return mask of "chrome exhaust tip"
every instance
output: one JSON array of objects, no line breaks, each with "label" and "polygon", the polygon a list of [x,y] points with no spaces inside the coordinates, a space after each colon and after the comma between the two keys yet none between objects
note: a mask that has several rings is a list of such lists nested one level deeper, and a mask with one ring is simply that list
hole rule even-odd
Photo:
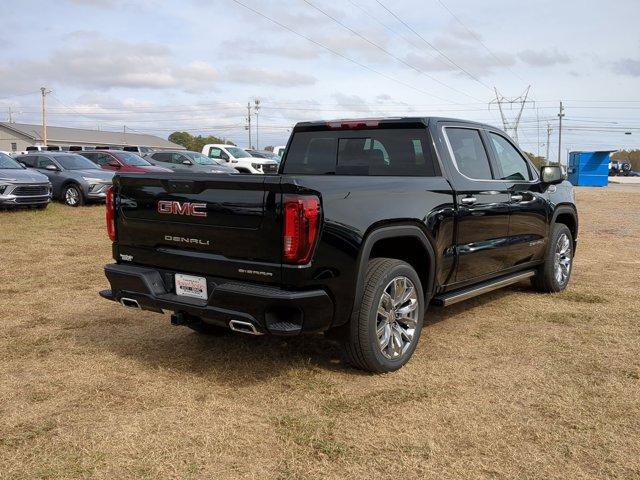
[{"label": "chrome exhaust tip", "polygon": [[120,303],[125,307],[130,308],[142,309],[141,308],[137,300],[129,298],[124,297],[120,299]]},{"label": "chrome exhaust tip", "polygon": [[229,328],[233,331],[253,335],[263,335],[263,333],[257,330],[253,324],[249,322],[237,320],[231,320],[229,323]]}]

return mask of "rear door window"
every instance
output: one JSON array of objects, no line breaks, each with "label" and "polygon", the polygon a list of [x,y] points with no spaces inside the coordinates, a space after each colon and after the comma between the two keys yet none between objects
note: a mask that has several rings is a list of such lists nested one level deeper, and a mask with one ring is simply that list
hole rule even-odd
[{"label": "rear door window", "polygon": [[434,162],[428,142],[427,129],[400,129],[389,129],[351,130],[299,132],[295,133],[285,159],[284,173],[295,174],[321,174],[379,176],[432,176],[436,175]]},{"label": "rear door window", "polygon": [[481,138],[480,131],[476,129],[468,128],[447,127],[445,130],[447,138],[450,144],[456,166],[459,172],[468,178],[482,180],[493,179],[493,177],[488,156]]},{"label": "rear door window", "polygon": [[22,163],[28,167],[32,168],[36,168],[37,164],[37,156],[35,155],[31,155],[29,156],[25,156],[17,157],[17,160]]},{"label": "rear door window", "polygon": [[168,153],[155,153],[150,157],[157,161],[171,163],[171,155]]}]

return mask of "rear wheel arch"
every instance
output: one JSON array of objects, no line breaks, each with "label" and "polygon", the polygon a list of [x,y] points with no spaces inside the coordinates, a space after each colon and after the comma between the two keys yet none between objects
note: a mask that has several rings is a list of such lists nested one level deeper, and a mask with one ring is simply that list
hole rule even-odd
[{"label": "rear wheel arch", "polygon": [[428,303],[434,291],[435,272],[436,270],[435,251],[428,238],[421,228],[416,225],[394,225],[376,228],[365,237],[358,262],[358,272],[354,305],[354,312],[358,307],[362,298],[368,262],[374,258],[392,258],[405,261],[415,269],[423,285],[424,294]]}]

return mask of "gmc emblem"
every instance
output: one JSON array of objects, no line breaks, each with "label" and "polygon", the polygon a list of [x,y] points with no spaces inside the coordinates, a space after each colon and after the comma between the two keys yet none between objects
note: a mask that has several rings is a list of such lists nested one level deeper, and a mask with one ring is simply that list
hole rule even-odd
[{"label": "gmc emblem", "polygon": [[205,203],[196,203],[160,200],[162,201],[158,201],[157,208],[158,213],[163,214],[184,215],[189,216],[206,217],[207,215]]}]

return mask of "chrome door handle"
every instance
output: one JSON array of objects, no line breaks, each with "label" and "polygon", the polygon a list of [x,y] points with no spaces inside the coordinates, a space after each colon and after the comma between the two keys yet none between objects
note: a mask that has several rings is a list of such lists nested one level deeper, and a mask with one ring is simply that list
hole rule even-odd
[{"label": "chrome door handle", "polygon": [[523,196],[518,194],[514,195],[510,195],[512,196],[510,197],[513,202],[521,202],[523,200]]},{"label": "chrome door handle", "polygon": [[471,205],[476,203],[477,201],[476,197],[471,196],[469,197],[465,197],[461,199],[461,203],[467,205]]}]

